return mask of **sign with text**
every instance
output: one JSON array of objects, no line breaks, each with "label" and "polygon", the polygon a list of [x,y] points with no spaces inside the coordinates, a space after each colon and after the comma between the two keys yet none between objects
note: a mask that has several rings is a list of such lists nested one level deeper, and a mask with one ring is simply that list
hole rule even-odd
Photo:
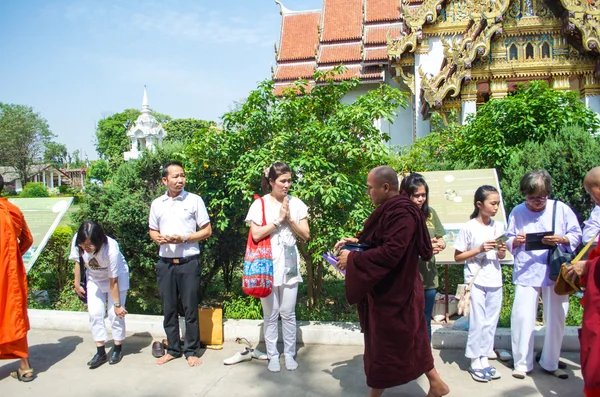
[{"label": "sign with text", "polygon": [[[499,190],[501,202],[498,211],[494,219],[497,223],[498,234],[503,234],[507,226],[507,220],[498,179],[495,169],[479,169],[475,170],[439,171],[421,172],[427,182],[429,189],[429,206],[436,211],[444,227],[446,233],[444,237],[447,244],[447,248],[435,257],[438,264],[454,263],[454,241],[463,225],[469,221],[474,208],[474,193],[481,185],[490,185]],[[507,252],[506,258],[500,262],[504,263],[512,263],[514,258]]]},{"label": "sign with text", "polygon": [[73,201],[73,197],[55,197],[51,198],[23,198],[9,199],[10,202],[18,206],[22,212],[33,237],[33,246],[24,254],[23,258],[26,270],[28,273],[35,262]]}]

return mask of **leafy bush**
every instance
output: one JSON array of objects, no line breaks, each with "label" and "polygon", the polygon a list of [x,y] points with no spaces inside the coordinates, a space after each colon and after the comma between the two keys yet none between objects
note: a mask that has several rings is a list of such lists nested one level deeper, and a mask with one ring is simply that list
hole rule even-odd
[{"label": "leafy bush", "polygon": [[20,194],[20,197],[25,198],[32,198],[49,197],[49,190],[45,187],[43,183],[30,182],[26,184]]},{"label": "leafy bush", "polygon": [[260,299],[244,295],[233,295],[226,299],[223,304],[224,314],[224,318],[237,319],[263,319],[262,307]]},{"label": "leafy bush", "polygon": [[18,194],[14,188],[14,186],[10,185],[12,186],[5,186],[3,190],[2,191],[0,196],[6,197],[17,196]]},{"label": "leafy bush", "polygon": [[59,300],[59,296],[63,295],[67,296],[65,291],[70,291],[70,299],[78,300],[73,289],[73,262],[68,261],[73,233],[72,228],[65,226],[58,226],[54,232],[27,276],[29,292],[48,291],[51,303],[50,308],[57,308],[56,305]]},{"label": "leafy bush", "polygon": [[68,185],[62,185],[58,187],[58,190],[59,194],[65,195],[68,194],[74,194],[75,191]]},{"label": "leafy bush", "polygon": [[553,191],[552,196],[568,204],[577,215],[580,222],[587,219],[594,204],[583,188],[583,179],[588,171],[597,165],[600,158],[600,143],[582,127],[572,126],[562,128],[554,135],[550,136],[542,142],[528,142],[519,150],[513,153],[509,160],[505,169],[505,177],[500,181],[507,214],[516,206],[523,201],[519,191],[519,183],[522,176],[528,171],[536,169],[546,169],[553,178]]}]

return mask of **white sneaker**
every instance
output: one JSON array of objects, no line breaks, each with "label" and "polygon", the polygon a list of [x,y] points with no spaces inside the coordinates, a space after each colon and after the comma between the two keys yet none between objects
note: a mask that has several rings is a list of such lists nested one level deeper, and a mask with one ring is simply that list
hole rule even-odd
[{"label": "white sneaker", "polygon": [[251,357],[259,360],[267,360],[268,358],[267,354],[262,352],[257,349],[252,349],[251,352]]},{"label": "white sneaker", "polygon": [[285,365],[287,370],[290,371],[296,370],[298,367],[298,363],[294,360],[293,356],[289,355],[285,355]]},{"label": "white sneaker", "polygon": [[280,363],[279,356],[275,356],[275,357],[270,358],[268,364],[268,370],[272,372],[280,372],[281,368]]},{"label": "white sneaker", "polygon": [[252,360],[252,356],[248,350],[246,350],[242,352],[237,352],[231,357],[224,360],[223,363],[226,365],[231,365],[239,363],[244,361],[248,361]]}]

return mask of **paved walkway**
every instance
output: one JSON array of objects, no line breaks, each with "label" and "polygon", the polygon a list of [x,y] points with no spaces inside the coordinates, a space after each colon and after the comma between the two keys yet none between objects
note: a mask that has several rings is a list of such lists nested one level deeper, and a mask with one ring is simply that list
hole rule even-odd
[{"label": "paved walkway", "polygon": [[[0,397],[52,396],[133,397],[178,396],[220,396],[224,397],[283,396],[287,397],[306,396],[366,396],[368,392],[362,365],[362,346],[299,345],[298,353],[299,369],[293,372],[286,371],[282,361],[282,373],[267,372],[265,361],[254,360],[231,366],[224,366],[221,361],[242,349],[242,345],[227,342],[221,351],[203,351],[203,365],[190,369],[182,358],[161,366],[156,365],[151,354],[152,337],[147,334],[137,334],[128,338],[124,347],[124,358],[118,365],[110,366],[106,364],[94,370],[87,369],[86,363],[96,351],[90,333],[44,330],[32,330],[29,334],[31,360],[38,376],[32,383],[19,383],[8,375],[18,367],[18,361],[0,361]],[[537,366],[531,377],[521,380],[511,378],[509,369],[498,361],[497,368],[504,374],[502,379],[483,384],[473,381],[466,371],[468,363],[460,350],[434,350],[436,366],[451,390],[450,396],[486,397],[491,396],[505,397],[554,396],[578,397],[583,395],[578,353],[565,353],[562,358],[568,363],[569,380],[560,380],[544,373]],[[384,396],[422,397],[426,395],[427,383],[425,376],[416,381],[387,391]]]}]

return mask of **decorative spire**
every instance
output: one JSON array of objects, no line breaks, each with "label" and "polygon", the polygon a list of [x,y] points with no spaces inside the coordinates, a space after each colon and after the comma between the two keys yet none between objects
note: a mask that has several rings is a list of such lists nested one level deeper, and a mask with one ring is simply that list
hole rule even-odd
[{"label": "decorative spire", "polygon": [[142,106],[142,113],[146,113],[149,114],[150,112],[149,102],[146,87],[146,85],[144,85],[143,101]]},{"label": "decorative spire", "polygon": [[280,14],[282,15],[290,12],[280,1],[276,0],[275,1],[275,2],[280,8]]}]

